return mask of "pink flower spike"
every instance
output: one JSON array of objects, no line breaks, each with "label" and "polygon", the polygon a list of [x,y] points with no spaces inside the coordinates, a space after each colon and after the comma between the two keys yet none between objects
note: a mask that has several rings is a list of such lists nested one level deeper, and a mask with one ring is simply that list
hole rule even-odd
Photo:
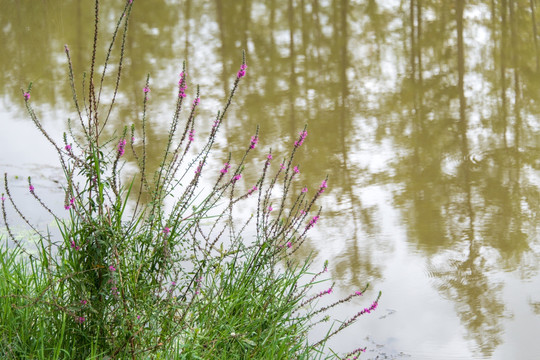
[{"label": "pink flower spike", "polygon": [[82,300],[79,302],[83,305],[85,305],[89,302],[86,300]]},{"label": "pink flower spike", "polygon": [[242,175],[240,174],[236,174],[233,178],[233,182],[235,182],[240,179],[241,179]]},{"label": "pink flower spike", "polygon": [[189,133],[189,140],[190,142],[194,141],[194,136],[195,130],[191,130]]},{"label": "pink flower spike", "polygon": [[307,187],[304,187],[301,191],[302,193],[306,193],[308,191]]},{"label": "pink flower spike", "polygon": [[71,145],[66,145],[65,148],[65,150],[69,152],[69,150],[70,152],[72,148]]},{"label": "pink flower spike", "polygon": [[112,265],[110,265],[109,268],[110,271],[112,272],[116,271],[116,268]]},{"label": "pink flower spike", "polygon": [[163,233],[166,235],[170,233],[170,228],[166,227],[163,229]]},{"label": "pink flower spike", "polygon": [[125,152],[126,139],[121,139],[118,144],[117,150],[119,154],[119,157],[123,156]]},{"label": "pink flower spike", "polygon": [[322,183],[321,183],[319,192],[321,193],[324,192],[327,187],[327,181],[325,180],[324,179]]},{"label": "pink flower spike", "polygon": [[3,202],[6,200],[4,196],[2,196],[1,199],[2,203]]},{"label": "pink flower spike", "polygon": [[313,217],[310,221],[306,228],[306,230],[307,230],[313,227],[317,222],[319,218],[319,215],[317,215]]},{"label": "pink flower spike", "polygon": [[193,105],[196,106],[200,103],[200,98],[196,98],[195,100],[194,98]]},{"label": "pink flower spike", "polygon": [[269,212],[273,211],[273,210],[272,206],[269,206],[268,209]]},{"label": "pink flower spike", "polygon": [[288,248],[291,248],[292,247],[292,243],[291,242],[287,242],[287,244],[286,244]]},{"label": "pink flower spike", "polygon": [[225,163],[223,168],[219,171],[223,174],[227,173],[229,168],[230,168],[230,164],[229,163]]},{"label": "pink flower spike", "polygon": [[330,294],[333,290],[334,289],[330,288],[325,292],[328,294]]},{"label": "pink flower spike", "polygon": [[307,136],[307,131],[303,131],[299,133],[299,139],[295,141],[294,146],[296,147],[300,147],[303,143],[305,139]]},{"label": "pink flower spike", "polygon": [[357,292],[356,290],[355,295],[360,296],[364,295],[361,293],[363,292],[358,291]]},{"label": "pink flower spike", "polygon": [[29,185],[29,190],[31,193],[35,193],[34,192],[35,189],[33,185]]},{"label": "pink flower spike", "polygon": [[150,91],[149,87],[145,86],[144,88],[143,86],[143,91],[145,94],[149,92],[150,92]]},{"label": "pink flower spike", "polygon": [[86,320],[85,317],[78,317],[76,321],[81,324]]},{"label": "pink flower spike", "polygon": [[31,96],[29,92],[24,92],[23,96],[24,96],[25,101],[28,101],[29,100]]},{"label": "pink flower spike", "polygon": [[251,138],[250,149],[254,149],[255,148],[257,143],[258,143],[258,136],[252,136]]},{"label": "pink flower spike", "polygon": [[296,166],[293,168],[293,172],[296,174],[299,173],[299,169],[298,166]]},{"label": "pink flower spike", "polygon": [[272,160],[273,159],[272,154],[268,154],[267,158],[268,160]]},{"label": "pink flower spike", "polygon": [[283,170],[285,169],[285,165],[283,164],[284,163],[280,164],[280,169]]},{"label": "pink flower spike", "polygon": [[70,209],[70,205],[66,205],[64,206],[65,210],[69,210]]}]

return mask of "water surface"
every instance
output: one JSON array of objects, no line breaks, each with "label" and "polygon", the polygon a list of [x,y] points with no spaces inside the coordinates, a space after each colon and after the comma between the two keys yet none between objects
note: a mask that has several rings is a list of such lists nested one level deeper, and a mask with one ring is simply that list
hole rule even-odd
[{"label": "water surface", "polygon": [[[330,259],[330,273],[337,282],[336,296],[344,296],[370,283],[372,289],[384,291],[378,311],[360,320],[331,345],[341,352],[366,345],[366,358],[458,359],[535,359],[540,352],[540,238],[539,234],[540,140],[540,61],[538,39],[539,4],[534,0],[448,1],[303,0],[231,1],[136,1],[130,24],[118,104],[111,118],[110,134],[140,118],[146,73],[151,73],[150,120],[153,124],[149,135],[151,166],[155,169],[173,109],[175,88],[183,59],[188,65],[190,100],[196,83],[201,85],[200,137],[209,129],[241,62],[241,49],[247,50],[248,72],[222,130],[215,161],[243,150],[259,124],[261,140],[255,157],[249,161],[243,179],[246,189],[256,181],[258,167],[268,148],[281,155],[307,123],[309,135],[298,159],[301,171],[296,190],[306,185],[313,192],[328,173],[329,187],[322,200],[323,216],[301,256],[314,252],[317,264]],[[47,223],[47,217],[37,212],[25,189],[28,174],[48,190],[60,210],[63,203],[56,155],[26,117],[21,89],[33,82],[32,101],[45,127],[60,140],[69,118],[76,119],[68,86],[64,44],[70,45],[76,79],[80,82],[91,55],[93,8],[90,2],[53,0],[41,2],[0,0],[0,40],[3,50],[0,62],[0,165],[2,172],[8,171],[13,190],[37,221]],[[124,5],[118,0],[101,4],[101,36],[106,39]],[[374,290],[356,302],[347,304],[335,313],[341,320],[367,306],[376,295]],[[113,81],[105,84],[105,95],[111,95]],[[97,55],[102,60],[106,50],[104,42]]]}]

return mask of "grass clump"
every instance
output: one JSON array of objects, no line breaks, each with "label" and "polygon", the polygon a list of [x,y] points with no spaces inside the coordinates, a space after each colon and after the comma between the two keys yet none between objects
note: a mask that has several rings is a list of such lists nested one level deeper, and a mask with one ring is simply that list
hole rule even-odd
[{"label": "grass clump", "polygon": [[[318,293],[313,290],[328,267],[316,274],[309,273],[309,258],[299,262],[292,257],[321,216],[315,204],[327,187],[326,178],[310,198],[304,190],[296,194],[290,188],[298,170],[291,162],[307,136],[305,127],[291,146],[290,154],[276,170],[272,171],[272,151],[262,163],[257,180],[248,191],[242,192],[239,186],[246,160],[259,141],[258,128],[253,134],[241,159],[228,159],[221,169],[210,169],[211,150],[236,90],[248,71],[244,56],[225,106],[218,113],[201,151],[195,154],[189,149],[195,138],[195,122],[199,100],[199,89],[188,104],[185,65],[180,75],[174,112],[159,168],[155,173],[148,173],[146,135],[149,76],[142,90],[143,112],[137,132],[135,124],[106,139],[101,136],[113,108],[121,77],[124,46],[133,2],[128,0],[119,17],[100,78],[94,71],[99,19],[99,1],[95,1],[94,42],[89,74],[84,76],[85,90],[81,98],[76,89],[69,48],[66,49],[73,99],[78,118],[60,144],[44,130],[31,104],[31,85],[22,93],[26,108],[33,122],[57,151],[65,177],[65,215],[55,214],[41,199],[40,192],[28,177],[28,189],[38,203],[50,213],[57,225],[61,236],[57,238],[35,227],[20,211],[11,193],[6,173],[1,203],[6,232],[0,252],[1,275],[0,280],[0,357],[8,359],[290,359],[336,358],[355,357],[364,349],[360,348],[342,357],[324,350],[327,340],[351,324],[360,316],[375,309],[378,300],[315,342],[309,343],[306,336],[311,327],[324,320],[327,309],[361,295],[360,291],[323,308],[314,306],[319,299],[331,293],[333,287]],[[9,205],[22,217],[34,234],[34,250],[30,251],[11,231],[6,211]],[[106,77],[110,52],[119,46],[120,54],[114,77],[114,90],[107,105],[101,103],[103,82]],[[256,203],[254,214],[248,219],[235,219],[235,209],[248,201]],[[139,171],[132,177],[125,175],[122,166],[127,155],[132,156]],[[203,182],[212,184],[209,191],[203,191]],[[181,120],[181,113],[186,107],[188,116]]]}]

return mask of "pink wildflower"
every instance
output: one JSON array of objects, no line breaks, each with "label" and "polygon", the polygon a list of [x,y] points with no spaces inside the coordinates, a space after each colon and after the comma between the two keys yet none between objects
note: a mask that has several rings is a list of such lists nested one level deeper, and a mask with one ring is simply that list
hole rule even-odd
[{"label": "pink wildflower", "polygon": [[304,141],[307,136],[307,131],[303,130],[305,131],[300,132],[299,134],[299,138],[296,142],[295,140],[294,146],[298,148],[299,147],[303,144]]},{"label": "pink wildflower", "polygon": [[81,324],[86,320],[85,317],[78,317],[76,320],[77,322]]},{"label": "pink wildflower", "polygon": [[294,166],[293,171],[295,174],[299,173],[299,169],[298,166]]},{"label": "pink wildflower", "polygon": [[285,166],[282,162],[280,165],[280,169],[283,170],[285,169]]},{"label": "pink wildflower", "polygon": [[307,230],[313,227],[317,222],[319,218],[319,215],[317,215],[313,217],[310,221],[306,228],[306,230]]},{"label": "pink wildflower", "polygon": [[355,291],[355,295],[359,296],[363,295],[362,292],[358,291]]},{"label": "pink wildflower", "polygon": [[143,87],[143,91],[146,95],[149,91],[150,93],[150,90],[148,86],[144,86],[146,87]]},{"label": "pink wildflower", "polygon": [[69,152],[69,150],[70,152],[72,148],[71,145],[69,145],[69,144],[65,146],[65,150]]},{"label": "pink wildflower", "polygon": [[301,191],[302,193],[306,193],[308,191],[307,187],[304,187]]},{"label": "pink wildflower", "polygon": [[267,158],[268,160],[272,160],[273,159],[272,154],[268,154]]},{"label": "pink wildflower", "polygon": [[83,299],[84,300],[82,300],[79,302],[83,305],[85,305],[89,302],[88,301]]},{"label": "pink wildflower", "polygon": [[170,233],[170,228],[166,227],[163,229],[163,233],[166,235]]},{"label": "pink wildflower", "polygon": [[237,78],[239,79],[245,76],[246,74],[247,65],[246,64],[242,64],[240,68],[240,69],[237,74]]},{"label": "pink wildflower", "polygon": [[25,101],[28,101],[29,100],[31,96],[29,92],[24,92],[23,96],[24,96]]},{"label": "pink wildflower", "polygon": [[327,187],[327,181],[325,180],[324,179],[322,183],[321,183],[319,191],[320,193],[324,192]]},{"label": "pink wildflower", "polygon": [[116,271],[116,268],[112,265],[110,265],[109,268],[110,271],[112,272]]},{"label": "pink wildflower", "polygon": [[193,106],[197,106],[200,102],[200,98],[196,98],[195,100],[194,98],[193,105]]},{"label": "pink wildflower", "polygon": [[287,244],[286,244],[288,248],[291,248],[292,247],[292,243],[291,242],[287,242]]},{"label": "pink wildflower", "polygon": [[185,98],[186,96],[185,89],[186,91],[187,87],[185,84],[185,80],[186,74],[183,72],[181,72],[180,75],[180,79],[178,84],[179,86],[179,97],[181,98]]},{"label": "pink wildflower", "polygon": [[195,174],[200,174],[202,169],[202,162],[199,162],[199,163],[196,170],[195,169]]},{"label": "pink wildflower", "polygon": [[225,163],[223,168],[219,171],[223,174],[227,173],[229,168],[231,167],[229,163]]},{"label": "pink wildflower", "polygon": [[35,189],[33,185],[29,185],[29,190],[31,193],[35,193],[34,192]]},{"label": "pink wildflower", "polygon": [[194,141],[194,136],[195,130],[191,130],[189,133],[189,140],[190,142]]},{"label": "pink wildflower", "polygon": [[126,141],[127,140],[123,139],[121,140],[120,140],[118,145],[117,150],[119,154],[119,157],[123,156],[125,152],[125,149]]},{"label": "pink wildflower", "polygon": [[240,174],[236,174],[235,176],[234,174],[233,181],[234,182],[235,182],[240,179],[241,179],[242,175]]},{"label": "pink wildflower", "polygon": [[269,212],[273,211],[273,210],[272,206],[269,206],[268,209]]},{"label": "pink wildflower", "polygon": [[258,136],[252,136],[251,138],[250,149],[254,149],[255,148],[257,143],[258,143]]}]

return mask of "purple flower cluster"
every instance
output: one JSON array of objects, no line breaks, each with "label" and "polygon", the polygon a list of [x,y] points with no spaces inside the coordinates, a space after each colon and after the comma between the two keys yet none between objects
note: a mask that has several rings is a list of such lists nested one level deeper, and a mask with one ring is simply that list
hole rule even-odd
[{"label": "purple flower cluster", "polygon": [[240,179],[241,179],[242,175],[241,174],[238,174],[234,175],[232,182],[233,180],[233,183]]},{"label": "purple flower cluster", "polygon": [[178,84],[179,86],[179,95],[177,95],[181,98],[185,98],[186,96],[185,89],[186,91],[187,87],[185,84],[185,80],[186,74],[183,72],[181,72],[180,75],[180,79]]},{"label": "purple flower cluster", "polygon": [[123,139],[121,141],[120,139],[117,150],[119,154],[119,157],[123,156],[125,152],[125,149],[126,141],[127,140]]},{"label": "purple flower cluster", "polygon": [[258,190],[258,188],[255,184],[253,187],[253,188],[248,191],[248,195],[250,195],[254,192]]},{"label": "purple flower cluster", "polygon": [[246,74],[247,65],[246,64],[242,64],[240,68],[240,69],[237,74],[237,78],[239,79],[245,76]]},{"label": "purple flower cluster", "polygon": [[80,250],[80,247],[76,245],[75,241],[72,240],[71,243],[71,248],[73,248],[77,251]]},{"label": "purple flower cluster", "polygon": [[229,168],[231,167],[229,163],[225,163],[223,168],[219,171],[223,174],[227,173]]},{"label": "purple flower cluster", "polygon": [[150,93],[150,90],[148,86],[144,86],[146,87],[143,87],[143,91],[146,95],[149,91]]},{"label": "purple flower cluster", "polygon": [[254,149],[255,148],[257,144],[259,139],[258,140],[258,136],[252,136],[251,138],[250,149]]},{"label": "purple flower cluster", "polygon": [[319,193],[323,193],[327,187],[327,180],[323,180],[323,181],[320,186],[319,191]]},{"label": "purple flower cluster", "polygon": [[28,101],[29,100],[31,96],[29,92],[24,92],[23,96],[25,100],[26,101]]},{"label": "purple flower cluster", "polygon": [[319,218],[319,215],[314,216],[312,219],[311,219],[309,223],[306,227],[306,231],[307,230],[313,227],[317,222]]},{"label": "purple flower cluster", "polygon": [[68,210],[74,206],[74,202],[76,200],[73,198],[71,198],[69,202],[69,204],[65,204],[64,206],[66,210]]},{"label": "purple flower cluster", "polygon": [[297,148],[300,147],[303,143],[305,139],[307,136],[307,131],[303,130],[305,131],[300,132],[299,134],[299,138],[296,142],[295,140],[294,146]]}]

